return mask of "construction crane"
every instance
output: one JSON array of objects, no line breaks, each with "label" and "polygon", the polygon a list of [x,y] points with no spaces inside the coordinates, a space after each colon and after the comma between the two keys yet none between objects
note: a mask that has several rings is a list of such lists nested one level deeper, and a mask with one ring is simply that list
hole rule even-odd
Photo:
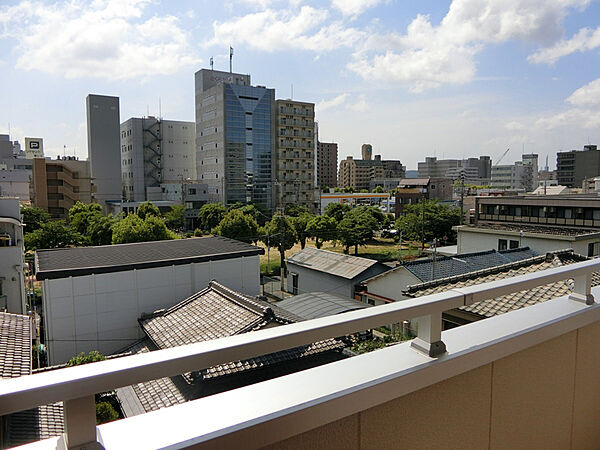
[{"label": "construction crane", "polygon": [[507,148],[506,150],[497,161],[494,165],[495,166],[499,165],[499,164],[503,158],[507,155],[510,150],[510,148]]}]

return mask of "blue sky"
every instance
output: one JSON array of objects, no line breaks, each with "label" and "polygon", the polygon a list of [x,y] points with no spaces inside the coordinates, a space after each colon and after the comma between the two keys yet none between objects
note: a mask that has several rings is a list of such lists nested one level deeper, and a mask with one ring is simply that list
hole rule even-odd
[{"label": "blue sky", "polygon": [[359,156],[361,143],[372,143],[376,154],[400,160],[411,169],[426,156],[461,157],[489,154],[496,160],[508,146],[512,149],[503,162],[519,160],[522,151],[539,153],[542,163],[547,154],[553,167],[557,150],[578,149],[589,142],[600,144],[600,4],[587,0],[536,1],[530,0],[424,0],[417,2],[374,0],[333,0],[328,2],[259,0],[211,1],[106,0],[57,2],[3,0],[0,5],[0,133],[6,133],[10,122],[12,137],[22,141],[25,136],[44,137],[47,155],[61,154],[64,146],[81,157],[86,156],[85,97],[89,92],[121,97],[121,119],[157,113],[160,96],[163,118],[194,121],[193,73],[215,57],[215,69],[228,70],[228,47],[234,46],[234,72],[251,73],[253,83],[275,88],[278,99],[290,97],[292,83],[295,99],[315,102],[322,140],[339,142],[339,157]]}]

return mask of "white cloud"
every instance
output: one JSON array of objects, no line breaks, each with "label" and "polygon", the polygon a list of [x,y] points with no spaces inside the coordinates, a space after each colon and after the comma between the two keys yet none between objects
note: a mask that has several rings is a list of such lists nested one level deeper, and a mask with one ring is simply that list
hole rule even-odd
[{"label": "white cloud", "polygon": [[365,11],[378,5],[382,0],[332,0],[332,5],[341,11],[343,15],[353,16],[362,14]]},{"label": "white cloud", "polygon": [[526,128],[524,124],[522,122],[512,121],[505,124],[505,128],[510,131],[518,131],[523,130]]},{"label": "white cloud", "polygon": [[575,106],[583,107],[588,106],[600,106],[600,78],[598,78],[578,89],[571,94],[566,100],[568,102]]},{"label": "white cloud", "polygon": [[268,9],[258,12],[236,17],[229,21],[213,23],[214,37],[207,45],[227,44],[231,43],[236,44],[242,43],[261,50],[270,52],[291,49],[309,50],[318,52],[332,50],[345,45],[349,46],[355,43],[358,38],[358,31],[351,28],[347,28],[339,21],[326,24],[328,16],[327,10],[318,9],[308,6],[302,6],[299,11],[293,8],[280,10]]},{"label": "white cloud", "polygon": [[348,96],[348,93],[343,93],[329,100],[323,100],[315,105],[315,110],[317,113],[322,112],[328,109],[334,108],[343,104],[344,104]]},{"label": "white cloud", "polygon": [[600,47],[600,27],[595,30],[584,28],[578,31],[572,38],[561,40],[552,46],[540,49],[528,57],[528,61],[534,63],[554,64],[561,58],[576,52],[582,52]]},{"label": "white cloud", "polygon": [[28,1],[0,9],[0,25],[4,25],[4,31],[0,37],[9,37],[16,40],[17,67],[27,70],[39,70],[68,78],[93,77],[112,79],[124,79],[174,73],[183,67],[199,63],[191,50],[188,34],[179,27],[179,19],[171,15],[142,18],[149,0],[95,0],[89,3],[74,1],[49,4]]},{"label": "white cloud", "polygon": [[370,105],[369,104],[366,100],[366,95],[362,94],[361,94],[357,102],[353,104],[348,106],[348,108],[354,111],[359,112],[365,112],[369,110],[370,109]]},{"label": "white cloud", "polygon": [[434,26],[428,16],[418,15],[407,28],[406,33],[372,34],[355,53],[354,60],[347,66],[364,78],[405,83],[410,84],[412,92],[419,92],[445,84],[461,84],[473,80],[476,74],[475,57],[486,45],[514,40],[523,40],[545,44],[553,42],[562,34],[562,22],[569,8],[585,6],[589,0],[566,0],[559,2],[551,2],[531,0],[509,0],[501,2],[496,0],[453,0],[448,12],[439,25]]}]

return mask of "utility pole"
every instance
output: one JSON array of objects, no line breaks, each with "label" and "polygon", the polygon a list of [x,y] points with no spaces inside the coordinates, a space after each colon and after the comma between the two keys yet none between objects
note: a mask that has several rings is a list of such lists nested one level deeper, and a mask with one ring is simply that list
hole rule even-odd
[{"label": "utility pole", "polygon": [[421,197],[422,213],[421,233],[421,237],[422,245],[421,250],[423,253],[424,249],[425,239],[424,235],[425,209],[425,200],[424,196]]},{"label": "utility pole", "polygon": [[460,180],[461,178],[461,189],[460,210],[460,220],[459,224],[461,225],[463,224],[464,212],[464,177],[465,179],[464,172],[464,168],[462,172],[461,170]]},{"label": "utility pole", "polygon": [[399,243],[398,258],[399,266],[402,262],[402,253],[401,255],[402,249],[402,230],[399,230]]}]

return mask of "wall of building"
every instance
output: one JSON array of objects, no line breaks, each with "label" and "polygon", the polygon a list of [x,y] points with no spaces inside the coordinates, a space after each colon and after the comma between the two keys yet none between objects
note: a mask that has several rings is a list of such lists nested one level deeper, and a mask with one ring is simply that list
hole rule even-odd
[{"label": "wall of building", "polygon": [[600,414],[600,392],[597,388],[600,366],[595,353],[589,348],[595,348],[600,337],[600,322],[592,324],[417,391],[277,443],[266,449],[335,448],[358,449],[384,448],[405,449],[427,448],[494,449],[517,448],[588,449],[596,448],[600,439],[600,429],[597,425],[597,418]]},{"label": "wall of building", "polygon": [[205,288],[211,280],[215,280],[236,291],[250,295],[259,295],[259,255],[232,259],[182,265],[162,267],[48,280],[43,280],[43,302],[45,314],[45,330],[50,364],[64,363],[77,353],[97,350],[104,354],[110,354],[119,350],[143,336],[137,321],[142,314],[169,307]]},{"label": "wall of building", "polygon": [[317,151],[317,187],[337,187],[337,169],[338,147],[337,143],[330,143],[318,142]]},{"label": "wall of building", "polygon": [[26,314],[25,301],[25,292],[23,272],[24,264],[24,253],[23,228],[21,220],[19,200],[16,198],[0,198],[0,236],[2,236],[0,248],[0,310],[5,310],[11,313],[22,314]]},{"label": "wall of building", "polygon": [[22,202],[30,202],[30,173],[25,170],[0,170],[0,197],[16,197]]},{"label": "wall of building", "polygon": [[288,289],[290,289],[292,276],[291,273],[298,273],[298,294],[310,292],[326,292],[343,296],[347,298],[352,298],[354,289],[354,285],[353,281],[344,278],[313,270],[288,262],[287,265],[289,273],[288,278]]},{"label": "wall of building", "polygon": [[[368,293],[394,300],[401,300],[406,298],[402,293],[409,285],[418,284],[422,281],[405,268],[399,268],[388,272],[383,276],[376,278],[364,283],[366,284]],[[376,305],[385,303],[385,300],[372,299]]]}]

